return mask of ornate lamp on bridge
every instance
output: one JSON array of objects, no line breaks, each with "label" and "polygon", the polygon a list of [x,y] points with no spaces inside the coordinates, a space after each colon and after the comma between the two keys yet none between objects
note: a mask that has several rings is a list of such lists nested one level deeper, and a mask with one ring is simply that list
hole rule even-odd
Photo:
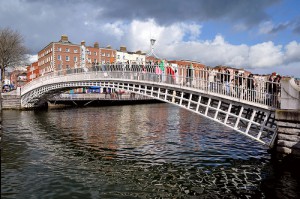
[{"label": "ornate lamp on bridge", "polygon": [[159,59],[159,58],[156,54],[155,56],[154,49],[154,45],[156,41],[155,39],[150,39],[150,51],[146,56],[148,57],[153,56],[155,58]]}]

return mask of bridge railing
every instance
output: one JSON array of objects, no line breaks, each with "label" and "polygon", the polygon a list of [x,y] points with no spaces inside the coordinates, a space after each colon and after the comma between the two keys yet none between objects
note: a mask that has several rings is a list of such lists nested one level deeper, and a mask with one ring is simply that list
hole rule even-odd
[{"label": "bridge railing", "polygon": [[269,106],[270,107],[278,108],[280,104],[280,79],[270,79],[270,77],[264,76],[255,76],[247,75],[244,73],[235,73],[232,71],[221,69],[218,71],[206,68],[200,68],[188,66],[155,65],[151,64],[147,65],[111,64],[103,64],[87,68],[75,68],[51,72],[40,77],[25,85],[22,89],[22,94],[27,92],[44,84],[55,83],[66,81],[89,80],[94,80],[101,77],[109,79],[113,78],[137,81],[144,81],[162,84],[169,84],[184,87],[189,87],[194,89],[198,89],[204,92],[216,94],[233,98],[247,102],[256,103]]}]

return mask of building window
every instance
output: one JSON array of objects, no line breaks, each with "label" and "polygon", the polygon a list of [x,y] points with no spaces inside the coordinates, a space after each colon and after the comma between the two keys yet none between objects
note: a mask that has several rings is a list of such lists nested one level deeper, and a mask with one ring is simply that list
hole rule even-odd
[{"label": "building window", "polygon": [[123,57],[124,61],[125,59],[125,54]]},{"label": "building window", "polygon": [[97,55],[97,52],[94,52],[94,55]]},{"label": "building window", "polygon": [[107,54],[107,57],[110,57],[110,54]]},{"label": "building window", "polygon": [[59,60],[61,60],[61,55],[58,55],[57,58]]},{"label": "building window", "polygon": [[120,55],[117,55],[117,59],[120,59]]},{"label": "building window", "polygon": [[70,49],[68,48],[66,48],[66,52],[70,52]]},{"label": "building window", "polygon": [[61,49],[62,48],[58,47],[58,51],[61,51]]},{"label": "building window", "polygon": [[66,61],[70,61],[69,56],[66,56]]},{"label": "building window", "polygon": [[94,63],[97,63],[97,59],[94,59]]},{"label": "building window", "polygon": [[78,57],[74,56],[74,62],[77,62],[77,58]]},{"label": "building window", "polygon": [[102,53],[102,56],[105,57],[105,53]]},{"label": "building window", "polygon": [[77,53],[79,51],[76,49],[74,49],[74,53]]}]

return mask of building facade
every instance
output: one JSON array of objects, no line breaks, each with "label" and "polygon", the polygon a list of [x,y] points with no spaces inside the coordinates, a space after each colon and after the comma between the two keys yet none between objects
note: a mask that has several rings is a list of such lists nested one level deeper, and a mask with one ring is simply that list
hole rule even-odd
[{"label": "building facade", "polygon": [[146,55],[140,51],[134,52],[128,52],[125,46],[121,46],[120,48],[121,49],[117,51],[116,56],[117,54],[116,62],[119,63],[139,64],[145,65],[146,61]]},{"label": "building facade", "polygon": [[65,70],[68,71],[69,69],[80,68],[89,68],[95,65],[106,63],[112,63],[116,62],[116,51],[109,46],[105,48],[99,47],[99,43],[95,42],[93,46],[87,46],[84,40],[79,44],[74,44],[68,40],[68,36],[62,34],[60,41],[56,42],[52,42],[49,44],[38,53],[38,62],[39,74],[42,75],[49,73],[49,72]]},{"label": "building facade", "polygon": [[112,49],[110,45],[109,45],[105,48],[99,48],[100,56],[100,63],[103,64],[107,63],[111,64],[116,62],[117,51],[113,49]]},{"label": "building facade", "polygon": [[[178,68],[178,75],[184,77],[189,77],[193,78],[198,77],[202,77],[206,74],[200,72],[206,68],[207,67],[203,64],[195,61],[183,60],[174,60],[170,61],[167,61],[172,64],[177,64]],[[195,70],[196,69],[198,70]]]},{"label": "building facade", "polygon": [[46,74],[50,72],[70,69],[73,68],[77,68],[81,66],[81,64],[82,54],[80,45],[74,44],[71,43],[66,35],[62,35],[60,41],[56,42],[52,42],[49,44],[43,49],[38,53],[38,64],[40,76]]},{"label": "building facade", "polygon": [[29,82],[38,77],[39,77],[39,71],[38,62],[35,62],[26,67],[27,71],[27,82]]}]

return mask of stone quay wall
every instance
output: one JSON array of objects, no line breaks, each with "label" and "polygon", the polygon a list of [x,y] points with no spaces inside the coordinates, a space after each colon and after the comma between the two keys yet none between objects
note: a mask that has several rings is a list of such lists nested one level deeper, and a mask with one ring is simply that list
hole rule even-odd
[{"label": "stone quay wall", "polygon": [[296,159],[300,159],[300,110],[278,110],[277,109],[275,118],[276,118],[278,128],[277,133],[278,133],[277,138],[277,140],[275,144],[276,148],[276,154],[277,158],[281,159],[290,158]]},{"label": "stone quay wall", "polygon": [[21,102],[20,95],[2,95],[2,108],[3,110],[8,109],[17,109],[17,110],[21,109]]}]

